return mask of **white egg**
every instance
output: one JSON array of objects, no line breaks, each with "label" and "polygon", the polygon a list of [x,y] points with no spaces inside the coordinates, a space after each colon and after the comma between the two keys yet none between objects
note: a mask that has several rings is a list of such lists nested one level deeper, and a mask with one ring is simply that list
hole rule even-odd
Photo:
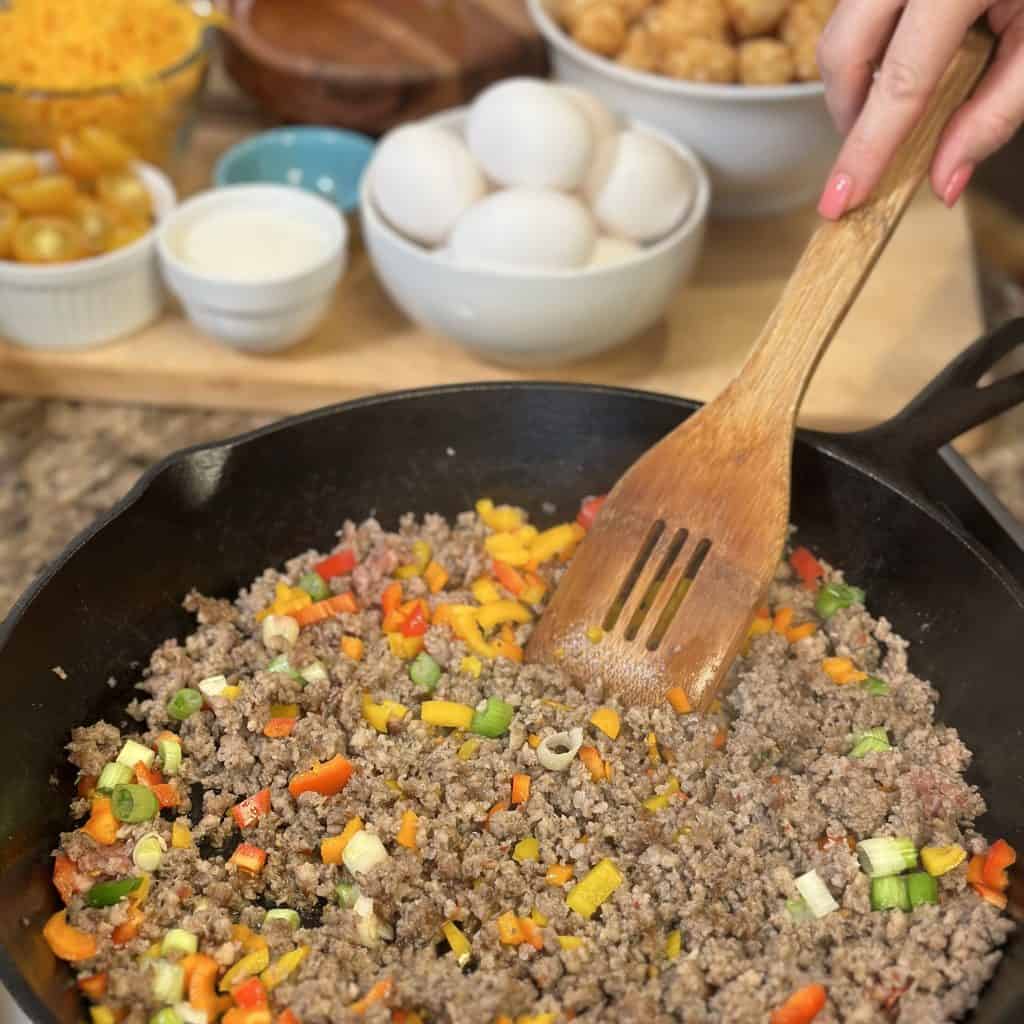
[{"label": "white egg", "polygon": [[567,97],[586,117],[590,126],[595,149],[609,137],[615,135],[620,129],[620,124],[613,111],[594,95],[580,88],[569,85],[559,84],[555,87]]},{"label": "white egg", "polygon": [[601,236],[596,242],[590,258],[589,265],[593,267],[615,265],[632,259],[641,254],[642,250],[636,243],[612,236]]},{"label": "white egg", "polygon": [[588,118],[577,104],[556,87],[536,79],[519,78],[502,81],[482,92],[471,106],[467,120],[466,137],[470,150],[489,178],[500,185],[573,190],[580,186],[591,162],[595,147]]},{"label": "white egg", "polygon": [[639,242],[655,241],[670,232],[688,212],[694,200],[696,185],[690,168],[672,149],[655,137],[637,130],[626,130],[602,143],[584,186],[584,192],[601,227],[609,233]]},{"label": "white egg", "polygon": [[380,213],[397,230],[409,238],[426,246],[437,246],[446,240],[459,217],[487,191],[486,181],[464,142],[448,131],[429,125],[413,125],[400,128],[386,135],[377,147],[369,170],[371,194]]},{"label": "white egg", "polygon": [[472,206],[460,219],[452,232],[450,245],[453,257],[459,264],[535,270],[583,267],[590,258],[596,239],[595,224],[585,205],[575,197],[551,189],[513,188],[493,193]]}]

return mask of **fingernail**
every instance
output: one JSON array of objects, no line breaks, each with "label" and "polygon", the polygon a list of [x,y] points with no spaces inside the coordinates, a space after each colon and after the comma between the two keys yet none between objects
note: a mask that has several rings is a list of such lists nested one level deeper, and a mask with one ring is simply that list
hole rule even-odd
[{"label": "fingernail", "polygon": [[818,212],[827,219],[836,220],[840,218],[848,206],[852,190],[853,182],[851,177],[844,173],[835,173],[829,180],[823,192],[818,205]]},{"label": "fingernail", "polygon": [[971,179],[975,167],[974,163],[966,163],[957,168],[950,177],[944,190],[942,198],[947,207],[953,207],[960,197]]}]

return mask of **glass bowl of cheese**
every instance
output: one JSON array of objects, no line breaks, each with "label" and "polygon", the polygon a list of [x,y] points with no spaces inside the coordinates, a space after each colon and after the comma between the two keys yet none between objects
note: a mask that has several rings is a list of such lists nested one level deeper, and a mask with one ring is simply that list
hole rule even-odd
[{"label": "glass bowl of cheese", "polygon": [[19,0],[0,9],[0,147],[39,150],[52,149],[58,137],[91,125],[106,128],[131,145],[143,160],[172,172],[190,138],[206,78],[216,17],[209,3],[187,3],[176,0]]}]

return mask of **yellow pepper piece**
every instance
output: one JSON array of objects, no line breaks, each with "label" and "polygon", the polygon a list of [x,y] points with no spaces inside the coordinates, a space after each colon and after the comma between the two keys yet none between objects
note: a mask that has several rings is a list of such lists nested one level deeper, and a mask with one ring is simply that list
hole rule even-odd
[{"label": "yellow pepper piece", "polygon": [[419,575],[417,568],[414,564],[399,565],[395,570],[393,574],[395,578],[402,580],[413,578]]},{"label": "yellow pepper piece", "polygon": [[771,619],[756,617],[751,624],[748,630],[748,637],[755,637],[767,634],[773,632],[773,623]]},{"label": "yellow pepper piece", "polygon": [[146,899],[151,889],[152,879],[151,875],[147,873],[142,873],[140,883],[134,891],[129,896],[129,900],[137,906],[142,904]]},{"label": "yellow pepper piece", "polygon": [[231,935],[233,940],[240,943],[245,951],[249,952],[268,949],[268,944],[266,940],[263,936],[257,934],[246,926],[239,924],[231,925]]},{"label": "yellow pepper piece", "polygon": [[667,808],[669,804],[670,800],[669,796],[665,794],[660,794],[648,798],[643,801],[643,807],[648,811],[652,813],[657,813]]},{"label": "yellow pepper piece", "polygon": [[551,1013],[543,1013],[531,1015],[520,1015],[516,1020],[516,1024],[554,1024],[555,1018],[555,1014]]},{"label": "yellow pepper piece", "polygon": [[480,741],[476,739],[468,739],[458,748],[457,757],[463,761],[468,761],[474,756],[480,745]]},{"label": "yellow pepper piece", "polygon": [[385,779],[384,783],[390,790],[398,795],[402,795],[404,792],[400,784],[394,779]]},{"label": "yellow pepper piece", "polygon": [[89,1010],[92,1024],[116,1024],[116,1019],[113,1012],[109,1007],[103,1006],[91,1006]]},{"label": "yellow pepper piece", "polygon": [[590,642],[596,644],[601,642],[605,634],[603,629],[598,626],[590,626],[586,631],[586,635]]},{"label": "yellow pepper piece", "polygon": [[536,908],[534,908],[530,914],[530,919],[540,927],[545,927],[548,923],[548,917]]},{"label": "yellow pepper piece", "polygon": [[369,693],[364,693],[362,699],[362,713],[365,720],[379,733],[388,733],[388,722],[393,718],[402,718],[409,712],[407,707],[395,701],[385,700],[379,703],[373,702]]},{"label": "yellow pepper piece", "polygon": [[172,824],[171,839],[171,847],[177,849],[185,849],[192,846],[192,839],[191,832],[188,826],[176,822]]},{"label": "yellow pepper piece", "polygon": [[493,557],[513,567],[522,567],[528,564],[533,558],[528,549],[513,534],[493,534],[485,539],[485,550]]},{"label": "yellow pepper piece", "polygon": [[237,685],[229,685],[224,687],[221,692],[221,696],[228,700],[235,700],[241,693],[241,687]]},{"label": "yellow pepper piece", "polygon": [[517,863],[534,862],[539,859],[539,841],[533,837],[526,837],[517,842],[513,850],[512,857]]},{"label": "yellow pepper piece", "polygon": [[836,685],[845,685],[850,683],[861,682],[868,678],[867,674],[856,669],[851,659],[847,657],[830,657],[823,660],[822,669]]},{"label": "yellow pepper piece", "polygon": [[310,946],[301,946],[281,956],[260,974],[260,979],[268,990],[272,990],[288,978],[299,966],[312,950]]},{"label": "yellow pepper piece", "polygon": [[422,636],[413,636],[407,637],[398,632],[387,634],[390,651],[395,656],[403,660],[412,660],[423,648],[424,642]]},{"label": "yellow pepper piece", "polygon": [[261,621],[269,615],[288,615],[307,607],[313,603],[310,595],[299,587],[293,588],[279,581],[275,588],[275,598],[272,604],[257,614],[257,621]]},{"label": "yellow pepper piece", "polygon": [[469,675],[475,678],[479,678],[483,667],[480,659],[474,656],[465,656],[460,663],[460,671]]},{"label": "yellow pepper piece", "polygon": [[656,734],[650,731],[646,738],[646,742],[648,753],[648,759],[654,764],[660,764],[662,760],[661,754],[659,749]]},{"label": "yellow pepper piece", "polygon": [[144,952],[143,957],[146,959],[156,959],[160,957],[162,953],[162,942],[155,942]]},{"label": "yellow pepper piece", "polygon": [[527,573],[529,580],[526,585],[521,591],[518,596],[523,603],[529,606],[540,604],[546,591],[546,586],[543,581]]},{"label": "yellow pepper piece", "polygon": [[590,723],[607,735],[612,740],[617,739],[621,728],[620,716],[613,708],[601,707],[594,712],[590,719]]},{"label": "yellow pepper piece", "polygon": [[419,573],[421,574],[425,571],[431,560],[433,552],[430,543],[424,540],[421,539],[414,541],[412,547],[414,562]]},{"label": "yellow pepper piece", "polygon": [[435,594],[441,592],[449,579],[449,574],[438,562],[430,561],[423,573],[423,576],[428,586],[430,593]]},{"label": "yellow pepper piece", "polygon": [[606,857],[596,865],[571,889],[566,897],[566,904],[578,914],[589,919],[598,908],[614,893],[624,880],[623,876],[613,862]]},{"label": "yellow pepper piece", "polygon": [[677,929],[669,933],[666,940],[665,949],[665,955],[670,960],[675,960],[680,956],[682,947],[681,945],[682,941],[681,931]]},{"label": "yellow pepper piece", "polygon": [[451,606],[453,609],[451,613],[451,625],[456,636],[464,641],[468,647],[476,653],[490,659],[495,657],[496,651],[485,639],[476,618],[477,609],[466,606]]},{"label": "yellow pepper piece", "polygon": [[499,625],[507,622],[526,623],[531,622],[533,617],[529,609],[517,601],[507,600],[503,600],[483,606],[478,612],[476,618],[481,628],[487,632]]},{"label": "yellow pepper piece", "polygon": [[270,718],[287,718],[294,719],[299,716],[299,705],[294,704],[273,704],[270,708]]},{"label": "yellow pepper piece", "polygon": [[428,724],[443,727],[466,730],[470,727],[474,716],[474,708],[469,705],[456,702],[437,700],[423,702],[421,706],[421,719]]},{"label": "yellow pepper piece", "polygon": [[934,877],[942,876],[961,864],[966,858],[966,852],[960,845],[955,844],[942,847],[925,847],[921,849],[920,854],[921,862],[928,874]]},{"label": "yellow pepper piece", "polygon": [[542,563],[564,553],[571,551],[586,533],[577,523],[565,523],[547,530],[539,534],[529,546],[530,559]]},{"label": "yellow pepper piece", "polygon": [[488,498],[484,498],[477,501],[475,506],[477,514],[483,523],[496,533],[511,532],[516,531],[525,524],[525,514],[521,509],[507,505],[495,506],[492,500]]},{"label": "yellow pepper piece", "polygon": [[227,993],[238,983],[252,976],[262,973],[269,965],[269,952],[267,948],[262,948],[246,954],[229,969],[220,980],[218,987],[219,991]]},{"label": "yellow pepper piece", "polygon": [[558,936],[559,944],[563,950],[575,950],[583,947],[583,939],[577,936],[567,936]]},{"label": "yellow pepper piece", "polygon": [[527,741],[528,745],[533,749],[537,749],[542,741],[541,737],[536,734],[528,734]]},{"label": "yellow pepper piece", "polygon": [[486,577],[480,577],[472,583],[471,588],[474,597],[481,605],[485,605],[499,602],[503,600],[502,596],[497,586],[494,581]]},{"label": "yellow pepper piece", "polygon": [[472,949],[470,942],[466,936],[455,923],[449,920],[444,923],[441,930],[451,949],[460,967],[465,965],[471,959]]}]

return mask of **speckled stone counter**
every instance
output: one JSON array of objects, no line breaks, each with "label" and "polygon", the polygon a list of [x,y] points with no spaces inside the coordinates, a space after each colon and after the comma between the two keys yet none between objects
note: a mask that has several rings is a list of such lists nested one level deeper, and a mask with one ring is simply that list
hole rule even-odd
[{"label": "speckled stone counter", "polygon": [[[0,398],[0,617],[6,614],[12,603],[44,565],[77,533],[124,495],[145,468],[174,449],[236,434],[266,423],[272,418],[225,412],[173,411],[132,406],[9,399]],[[987,478],[1014,513],[1024,521],[1024,412],[1005,416],[993,446],[974,458],[975,467]],[[1024,292],[1006,283],[987,281],[984,299],[990,323],[1024,313]]]}]

